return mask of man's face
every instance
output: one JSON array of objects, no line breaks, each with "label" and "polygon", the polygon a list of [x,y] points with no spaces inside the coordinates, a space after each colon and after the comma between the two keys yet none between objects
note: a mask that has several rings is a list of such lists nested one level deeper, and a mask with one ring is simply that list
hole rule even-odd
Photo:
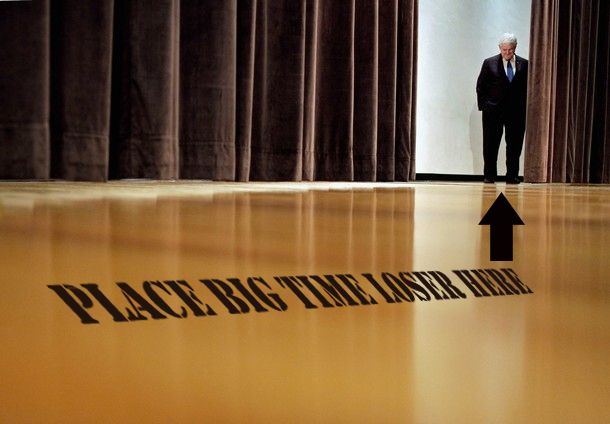
[{"label": "man's face", "polygon": [[507,61],[511,60],[513,57],[515,52],[516,46],[511,44],[506,43],[504,44],[500,44],[499,47],[502,58]]}]

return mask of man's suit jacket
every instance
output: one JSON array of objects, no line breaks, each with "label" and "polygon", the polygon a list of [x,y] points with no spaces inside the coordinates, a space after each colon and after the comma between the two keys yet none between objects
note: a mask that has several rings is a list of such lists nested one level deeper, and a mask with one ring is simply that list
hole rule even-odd
[{"label": "man's suit jacket", "polygon": [[484,60],[477,82],[476,89],[477,93],[478,109],[483,111],[507,113],[513,116],[525,119],[527,92],[528,61],[520,56],[515,55],[516,69],[512,82],[509,82],[505,72],[501,55],[499,54]]}]

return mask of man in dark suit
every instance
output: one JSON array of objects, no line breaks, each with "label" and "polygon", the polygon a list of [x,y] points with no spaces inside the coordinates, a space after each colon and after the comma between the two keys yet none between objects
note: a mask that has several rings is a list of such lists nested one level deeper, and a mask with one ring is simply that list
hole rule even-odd
[{"label": "man in dark suit", "polygon": [[477,82],[476,89],[477,93],[478,109],[482,111],[483,133],[484,179],[485,183],[494,183],[497,175],[497,157],[503,131],[505,128],[506,152],[506,179],[508,184],[519,184],[519,160],[523,145],[525,127],[527,88],[528,60],[515,55],[517,40],[514,34],[505,33],[500,40],[499,44],[500,54],[484,60]]}]

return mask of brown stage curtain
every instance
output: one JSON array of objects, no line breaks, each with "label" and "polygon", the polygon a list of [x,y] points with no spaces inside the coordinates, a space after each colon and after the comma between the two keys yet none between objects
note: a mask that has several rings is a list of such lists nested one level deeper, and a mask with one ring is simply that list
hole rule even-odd
[{"label": "brown stage curtain", "polygon": [[415,98],[417,27],[417,0],[132,0],[128,1],[34,0],[30,2],[0,2],[0,94],[0,178],[96,180],[127,178],[240,180],[324,180],[403,181],[415,179]]},{"label": "brown stage curtain", "polygon": [[534,0],[532,4],[530,50],[530,66],[527,125],[527,140],[525,152],[525,181],[539,182],[610,183],[610,88],[608,82],[610,74],[610,9],[608,0]]}]

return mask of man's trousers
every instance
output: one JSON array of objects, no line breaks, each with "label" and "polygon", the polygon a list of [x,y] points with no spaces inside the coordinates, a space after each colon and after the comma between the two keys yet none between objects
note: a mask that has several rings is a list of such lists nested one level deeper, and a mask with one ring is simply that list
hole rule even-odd
[{"label": "man's trousers", "polygon": [[506,131],[505,135],[506,147],[506,167],[507,171],[506,175],[507,179],[514,179],[518,177],[519,173],[519,159],[522,151],[525,128],[525,119],[520,117],[516,117],[512,114],[499,111],[483,111],[483,145],[484,167],[484,178],[487,179],[495,180],[497,175],[497,158],[503,132],[504,128]]}]

